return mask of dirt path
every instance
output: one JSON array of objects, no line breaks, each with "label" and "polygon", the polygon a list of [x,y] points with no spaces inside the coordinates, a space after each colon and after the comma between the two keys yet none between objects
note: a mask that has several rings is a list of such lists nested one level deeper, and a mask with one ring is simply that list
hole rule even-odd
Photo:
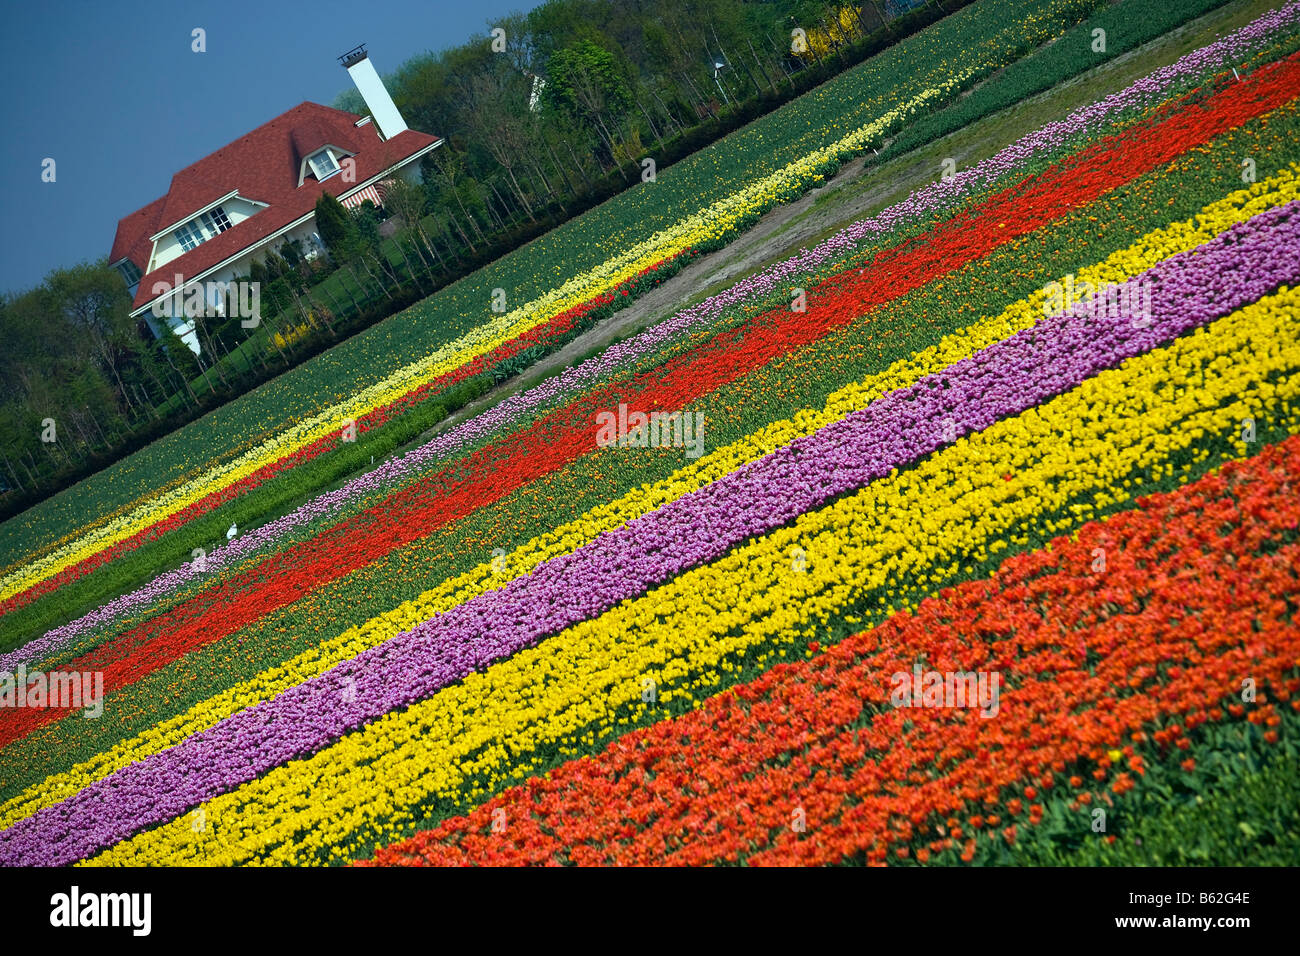
[{"label": "dirt path", "polygon": [[[703,256],[614,315],[542,359],[517,378],[496,387],[388,457],[401,454],[617,340],[624,339],[758,271],[819,242],[848,225],[897,202],[939,176],[944,158],[953,158],[959,169],[980,161],[1050,121],[1123,88],[1149,72],[1245,24],[1275,6],[1271,0],[1236,0],[1110,61],[908,153],[878,165],[867,166],[865,156],[847,162],[831,180],[790,203],[770,209],[757,224],[726,247]],[[999,75],[995,73],[967,92],[967,96]]]},{"label": "dirt path", "polygon": [[862,171],[864,160],[860,157],[845,165],[833,179],[790,203],[772,208],[759,222],[727,246],[697,258],[666,281],[635,299],[632,303],[529,367],[521,376],[500,385],[469,404],[414,440],[411,445],[419,444],[570,365],[593,350],[630,336],[660,321],[770,262],[776,249],[780,258],[794,253],[816,227],[816,219],[807,217],[820,197],[840,190]]}]

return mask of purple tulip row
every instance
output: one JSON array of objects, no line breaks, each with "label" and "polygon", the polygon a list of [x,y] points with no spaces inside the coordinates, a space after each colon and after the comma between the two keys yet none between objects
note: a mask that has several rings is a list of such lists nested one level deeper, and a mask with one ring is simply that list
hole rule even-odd
[{"label": "purple tulip row", "polygon": [[1085,303],[1040,323],[841,419],[579,548],[542,564],[531,573],[443,613],[373,649],[98,782],[0,833],[0,863],[59,865],[85,856],[147,827],[173,818],[292,759],[305,757],[389,712],[421,701],[453,682],[673,578],[844,494],[901,469],[963,435],[1034,407],[1097,374],[1300,280],[1300,200],[1233,227],[1198,249],[1172,257],[1132,281],[1153,288],[1151,313],[1099,315]]},{"label": "purple tulip row", "polygon": [[1292,3],[1267,13],[1232,34],[1195,51],[1141,79],[1126,88],[1023,137],[989,159],[912,193],[907,199],[731,287],[542,384],[510,398],[400,458],[393,459],[335,491],[329,492],[211,552],[203,572],[188,564],[159,576],[140,589],[116,598],[79,619],[52,630],[15,651],[0,655],[0,671],[14,671],[19,664],[35,665],[94,628],[107,627],[122,614],[147,605],[188,583],[275,545],[292,532],[354,505],[359,499],[380,492],[502,428],[521,421],[557,399],[592,386],[681,335],[709,325],[734,307],[778,291],[833,261],[857,250],[863,243],[936,212],[1026,166],[1036,156],[1052,152],[1126,110],[1157,104],[1177,87],[1235,62],[1300,21],[1300,3]]}]

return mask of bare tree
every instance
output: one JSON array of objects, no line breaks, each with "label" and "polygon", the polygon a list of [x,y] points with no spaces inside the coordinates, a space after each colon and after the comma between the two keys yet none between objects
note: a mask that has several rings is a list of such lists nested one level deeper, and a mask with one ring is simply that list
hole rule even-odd
[{"label": "bare tree", "polygon": [[516,175],[516,170],[526,165],[526,158],[534,148],[534,136],[531,127],[533,120],[527,104],[527,92],[520,89],[515,77],[501,70],[469,77],[465,82],[468,109],[467,118],[476,140],[483,145],[497,164],[504,170],[516,196],[530,219],[534,219],[532,206]]}]

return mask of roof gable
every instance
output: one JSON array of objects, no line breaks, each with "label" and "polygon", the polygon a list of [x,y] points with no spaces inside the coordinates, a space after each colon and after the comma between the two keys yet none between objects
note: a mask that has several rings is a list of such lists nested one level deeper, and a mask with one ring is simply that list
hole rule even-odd
[{"label": "roof gable", "polygon": [[110,263],[116,263],[125,258],[131,259],[142,270],[152,249],[152,243],[149,238],[155,233],[167,197],[163,196],[119,221],[115,238],[109,257]]},{"label": "roof gable", "polygon": [[300,170],[303,161],[323,147],[331,144],[353,153],[357,152],[358,138],[355,134],[359,132],[355,124],[357,118],[352,114],[342,114],[350,120],[345,124],[331,124],[323,122],[319,117],[311,116],[304,117],[304,121],[294,126],[290,132],[295,171]]},{"label": "roof gable", "polygon": [[[176,273],[190,279],[309,214],[323,191],[339,196],[440,142],[439,138],[409,129],[384,142],[374,123],[357,126],[359,115],[306,101],[175,174],[166,195],[119,221],[110,261],[129,258],[144,272],[153,247],[152,237],[191,220],[201,210],[233,192],[265,205],[261,211],[155,270],[170,283]],[[304,159],[326,144],[349,150],[356,160],[355,180],[334,176],[320,184],[310,174],[299,184]],[[154,274],[143,276],[134,304],[137,308],[153,299]]]}]

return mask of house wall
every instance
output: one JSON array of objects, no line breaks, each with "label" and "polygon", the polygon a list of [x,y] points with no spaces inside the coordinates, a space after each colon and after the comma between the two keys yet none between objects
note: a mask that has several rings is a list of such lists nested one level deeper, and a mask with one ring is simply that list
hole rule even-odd
[{"label": "house wall", "polygon": [[[270,243],[241,256],[229,265],[204,279],[206,297],[214,308],[219,308],[221,297],[215,285],[238,280],[250,274],[252,261],[264,258],[270,249],[278,249],[288,240],[298,240],[300,252],[309,260],[327,253],[319,235],[314,216]],[[163,305],[161,317],[155,315],[152,308],[143,315],[155,336],[161,335],[163,324],[170,326],[196,355],[202,354],[194,320],[183,315],[183,300],[172,299]],[[173,231],[158,239],[152,269],[176,258],[183,252]],[[255,214],[260,207],[238,198],[220,204],[233,225]],[[396,170],[392,175],[416,184],[423,182],[419,162],[411,162]]]},{"label": "house wall", "polygon": [[[149,267],[144,270],[146,274],[179,257],[184,251],[174,230],[160,237],[156,242]],[[238,197],[219,204],[233,226],[255,214],[263,207]]]},{"label": "house wall", "polygon": [[400,168],[394,173],[392,178],[400,178],[410,183],[418,185],[423,182],[422,169],[421,170],[422,162],[418,161],[414,162],[409,162]]},{"label": "house wall", "polygon": [[[251,251],[235,260],[229,265],[203,279],[205,298],[214,310],[220,311],[224,305],[219,285],[240,280],[249,275],[253,261],[263,259],[270,249],[278,250],[288,240],[297,240],[304,258],[312,259],[324,252],[324,246],[317,233],[314,217],[268,244]],[[184,315],[184,299],[172,298],[160,306],[162,317],[156,316],[152,308],[144,313],[144,317],[155,336],[161,335],[163,323],[173,329],[196,355],[202,354],[194,319]]]}]

